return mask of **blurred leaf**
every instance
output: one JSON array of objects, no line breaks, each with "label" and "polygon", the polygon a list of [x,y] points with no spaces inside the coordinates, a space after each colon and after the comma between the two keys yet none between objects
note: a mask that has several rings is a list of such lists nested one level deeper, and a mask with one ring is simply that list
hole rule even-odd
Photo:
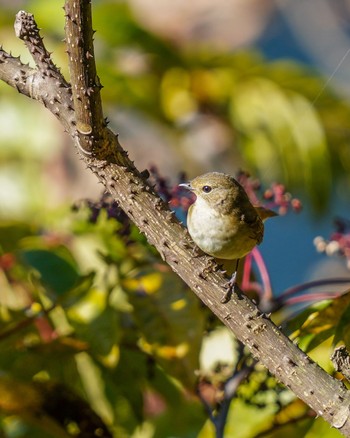
[{"label": "blurred leaf", "polygon": [[[61,338],[46,344],[40,344],[40,340],[31,326],[24,332],[25,336],[20,332],[1,342],[0,369],[9,373],[14,377],[26,381],[31,381],[33,377],[39,375],[52,378],[53,380],[63,382],[74,387],[77,391],[82,392],[81,384],[74,357],[79,352],[84,351],[88,348],[88,344],[83,341],[67,338]],[[14,348],[14,341],[16,341],[16,348]]]},{"label": "blurred leaf", "polygon": [[331,428],[327,422],[322,418],[321,417],[314,420],[308,432],[306,433],[305,438],[341,438],[343,435],[335,428]]},{"label": "blurred leaf", "polygon": [[296,436],[304,436],[311,427],[314,421],[312,417],[310,419],[310,408],[298,399],[294,399],[292,402],[283,407],[276,413],[270,426],[266,429],[261,429],[259,436],[266,438],[293,438]]},{"label": "blurred leaf", "polygon": [[149,116],[157,114],[157,117],[162,117],[158,100],[159,76],[170,66],[181,64],[182,60],[178,50],[169,42],[153,34],[138,24],[133,17],[126,2],[107,1],[96,4],[94,10],[94,24],[98,31],[99,49],[97,53],[101,80],[108,92],[102,94],[105,101],[113,103],[117,99],[120,107],[136,107],[138,111],[145,111]]},{"label": "blurred leaf", "polygon": [[327,307],[331,303],[327,300],[317,302],[307,307],[306,309],[299,313],[293,318],[287,321],[287,322],[284,326],[284,332],[289,336],[298,331],[303,325],[307,319],[312,318],[311,314],[312,315],[317,313],[321,311]]},{"label": "blurred leaf", "polygon": [[[73,436],[84,438],[94,437],[96,428],[100,430],[104,437],[112,437],[104,424],[94,411],[93,412],[87,403],[63,385],[49,382],[37,382],[25,383],[4,377],[0,378],[0,389],[2,396],[0,402],[0,409],[7,413],[19,415],[27,421],[34,424],[40,429],[47,432],[51,436],[61,438],[67,438]],[[71,432],[75,429],[75,433]]]},{"label": "blurred leaf", "polygon": [[320,308],[314,306],[308,309],[300,315],[298,315],[294,321],[291,321],[290,325],[295,327],[300,324],[293,336],[297,336],[299,340],[299,346],[305,351],[309,351],[316,347],[327,339],[334,336],[333,344],[343,341],[349,349],[350,345],[349,333],[350,315],[349,307],[350,303],[350,292],[349,292],[333,300],[322,303]]},{"label": "blurred leaf", "polygon": [[286,179],[287,185],[293,187],[303,185],[313,198],[315,204],[319,207],[327,201],[329,195],[331,174],[325,133],[315,109],[305,97],[295,92],[288,92],[267,78],[254,77],[239,84],[232,97],[231,111],[233,123],[238,129],[241,135],[241,151],[251,165],[261,174],[270,176],[272,180]]},{"label": "blurred leaf", "polygon": [[0,377],[0,385],[2,397],[1,396],[0,407],[2,411],[14,413],[24,413],[27,411],[38,412],[43,404],[43,397],[32,385],[16,382],[8,378]]},{"label": "blurred leaf", "polygon": [[71,317],[68,319],[74,329],[77,336],[87,342],[89,346],[90,354],[96,357],[102,356],[100,357],[102,358],[112,352],[113,347],[118,345],[121,335],[119,316],[116,310],[108,306],[106,306],[103,311],[99,314],[87,324],[86,322],[81,322]]},{"label": "blurred leaf", "polygon": [[171,436],[174,436],[184,438],[192,438],[197,437],[206,419],[203,407],[198,401],[191,401],[182,399],[179,404],[166,411],[166,412],[155,419],[154,424],[156,428],[154,433],[153,438],[161,438],[169,436],[171,430]]},{"label": "blurred leaf", "polygon": [[[0,372],[22,379],[31,386],[33,379],[55,380],[68,385],[74,392],[87,397],[93,409],[101,409],[112,425],[115,436],[128,437],[135,433],[141,436],[144,420],[154,428],[154,437],[176,436],[195,438],[204,420],[204,408],[191,396],[207,312],[177,277],[162,265],[153,265],[158,258],[135,227],[125,227],[102,210],[94,224],[89,210],[71,216],[47,210],[47,200],[55,192],[47,182],[52,169],[52,148],[63,145],[59,132],[52,134],[53,125],[34,122],[31,102],[27,107],[23,97],[13,102],[13,89],[0,85],[8,97],[2,106],[3,146],[0,159],[14,171],[22,210],[30,217],[37,212],[38,229],[32,223],[8,222],[0,224],[1,251],[12,252],[20,247],[22,256],[0,279],[0,302],[1,330],[9,330],[10,335],[1,338]],[[135,21],[126,2],[97,1],[93,11],[96,34],[96,54],[101,79],[105,87],[103,97],[110,106],[110,113],[117,118],[126,107],[130,109],[119,126],[132,130],[153,123],[172,140],[176,153],[180,153],[182,144],[189,144],[203,114],[216,120],[224,130],[224,140],[218,149],[219,157],[228,156],[224,148],[239,141],[244,159],[270,179],[282,179],[296,186],[305,187],[314,203],[320,206],[328,190],[332,166],[334,177],[347,177],[350,161],[348,142],[350,110],[347,102],[324,89],[324,80],[293,62],[267,62],[256,52],[227,53],[178,46],[149,32]],[[308,348],[335,334],[334,342],[343,340],[349,345],[349,314],[347,301],[333,309],[328,301],[310,309],[293,321],[302,343]],[[290,414],[285,408],[276,413],[276,404],[262,408],[253,405],[254,400],[266,400],[276,388],[264,389],[265,381],[251,379],[246,404],[236,401],[230,412],[227,429],[237,436],[254,436],[280,416]],[[54,21],[55,2],[29,0],[56,63],[66,69],[66,55],[62,44],[64,13]],[[48,316],[59,339],[43,343],[36,327],[39,320],[30,318],[33,283],[38,273],[47,288],[42,294],[55,292],[57,308]],[[13,415],[7,415],[3,423],[14,426],[8,437],[47,437],[54,431],[22,423]],[[272,436],[304,436],[313,423],[313,419],[284,426]],[[9,31],[14,42],[12,19],[2,3],[0,17],[2,36]],[[52,237],[57,238],[62,231],[73,253],[63,245],[52,248],[47,243]],[[328,436],[328,424],[319,430],[317,425],[314,436]],[[53,409],[59,415],[69,404],[64,401]],[[64,153],[64,159],[55,160],[55,170],[68,163]],[[206,426],[206,438],[213,436],[212,427]],[[64,393],[61,387],[56,388],[51,397]],[[17,53],[22,42],[9,45]],[[37,274],[28,279],[28,267]],[[59,234],[47,232],[48,224]],[[89,406],[81,411],[93,415]],[[79,272],[95,272],[81,277]],[[5,207],[2,214],[10,214]],[[36,147],[28,150],[29,143]]]},{"label": "blurred leaf", "polygon": [[143,28],[133,17],[127,3],[123,2],[106,1],[95,4],[94,13],[94,21],[99,30],[99,34],[108,41],[108,43],[114,47],[132,46],[141,47],[147,52],[151,52],[158,55],[163,60],[162,67],[167,66],[170,62],[174,63],[174,61],[179,62],[179,58],[176,50],[170,44]]},{"label": "blurred leaf", "polygon": [[[340,342],[344,343],[347,349],[350,350],[350,301],[344,300],[344,305],[343,312],[340,312],[340,317],[337,325],[333,342],[334,345]],[[350,292],[346,295],[350,296]]]},{"label": "blurred leaf", "polygon": [[62,257],[53,251],[40,249],[36,250],[27,250],[21,251],[21,256],[26,264],[30,266],[39,272],[43,284],[58,296],[63,294],[75,286],[79,279],[79,275],[75,266],[72,265],[67,259]]},{"label": "blurred leaf", "polygon": [[92,272],[88,274],[79,277],[77,284],[72,288],[60,296],[59,302],[62,306],[67,307],[71,307],[82,299],[92,287],[95,278],[95,274],[96,273]]},{"label": "blurred leaf", "polygon": [[188,389],[192,389],[196,379],[195,372],[199,365],[199,354],[206,315],[201,311],[199,302],[183,283],[181,279],[164,266],[161,272],[147,269],[140,271],[133,277],[123,281],[123,285],[129,292],[129,299],[134,308],[133,317],[142,337],[140,343],[142,349],[152,355],[161,366],[174,377],[178,378]]},{"label": "blurred leaf", "polygon": [[[276,406],[272,405],[268,405],[265,407],[258,407],[253,405],[249,405],[238,399],[236,399],[231,402],[228,418],[225,428],[225,436],[233,436],[236,438],[246,438],[254,436],[260,431],[266,429],[267,426],[271,424],[274,414],[276,411]],[[243,421],[247,418],[251,419],[248,421]]]},{"label": "blurred leaf", "polygon": [[32,224],[24,222],[12,221],[2,221],[0,224],[0,246],[1,252],[13,252],[18,246],[21,239],[30,235],[34,235],[37,230]]},{"label": "blurred leaf", "polygon": [[201,404],[197,401],[189,400],[184,395],[178,384],[156,364],[152,357],[139,350],[130,346],[122,344],[120,359],[115,370],[102,368],[106,394],[115,411],[116,422],[126,430],[131,435],[137,425],[144,420],[144,415],[147,414],[155,429],[153,437],[175,436],[190,437],[195,436],[205,420],[205,416]]},{"label": "blurred leaf", "polygon": [[139,351],[136,346],[133,350],[124,346],[120,350],[120,356],[116,367],[111,368],[104,367],[101,362],[95,362],[100,368],[104,384],[105,395],[113,410],[117,424],[128,432],[129,437],[135,429],[144,420],[144,393],[148,379],[152,379],[153,365],[145,354]]},{"label": "blurred leaf", "polygon": [[[16,281],[12,278],[9,278],[4,272],[0,270],[0,305],[3,306],[4,311],[11,311],[22,310],[30,306],[31,302],[30,296],[28,294],[28,290],[25,284],[20,281]],[[24,271],[23,267],[16,265],[16,271]]]},{"label": "blurred leaf", "polygon": [[271,431],[263,432],[262,431],[261,438],[289,438],[304,437],[308,436],[308,432],[312,426],[314,422],[313,418],[309,419],[303,419],[296,422],[292,421],[283,425],[273,426],[271,427]]}]

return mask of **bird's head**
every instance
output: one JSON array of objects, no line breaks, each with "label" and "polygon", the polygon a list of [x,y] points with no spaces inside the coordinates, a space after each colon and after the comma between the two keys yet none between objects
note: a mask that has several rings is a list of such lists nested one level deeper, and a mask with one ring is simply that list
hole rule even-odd
[{"label": "bird's head", "polygon": [[230,206],[231,208],[242,195],[242,191],[245,196],[246,195],[241,186],[233,177],[219,172],[211,172],[199,176],[195,178],[188,183],[180,184],[180,186],[192,191],[196,196],[198,198],[205,201],[210,207]]}]

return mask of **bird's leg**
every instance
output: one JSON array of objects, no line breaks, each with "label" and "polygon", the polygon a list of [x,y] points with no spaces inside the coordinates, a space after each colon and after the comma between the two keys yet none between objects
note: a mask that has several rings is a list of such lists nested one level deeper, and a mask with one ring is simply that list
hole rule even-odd
[{"label": "bird's leg", "polygon": [[221,300],[222,303],[226,303],[230,301],[233,292],[234,292],[236,285],[236,281],[239,263],[239,259],[237,259],[236,264],[235,270],[232,275],[230,279],[227,283],[226,288],[227,286],[227,290]]}]

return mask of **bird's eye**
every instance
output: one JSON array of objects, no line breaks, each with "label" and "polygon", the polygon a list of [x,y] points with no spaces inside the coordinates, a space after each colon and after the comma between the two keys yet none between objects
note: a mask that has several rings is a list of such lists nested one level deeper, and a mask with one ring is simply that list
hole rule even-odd
[{"label": "bird's eye", "polygon": [[208,193],[213,189],[209,186],[207,185],[206,185],[202,187],[203,192]]}]

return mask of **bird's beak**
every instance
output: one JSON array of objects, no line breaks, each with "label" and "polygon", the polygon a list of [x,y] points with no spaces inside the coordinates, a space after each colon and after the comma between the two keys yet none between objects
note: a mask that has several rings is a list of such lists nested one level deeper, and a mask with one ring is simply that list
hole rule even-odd
[{"label": "bird's beak", "polygon": [[191,191],[193,190],[191,184],[189,183],[182,183],[177,186],[182,187],[186,189]]}]

